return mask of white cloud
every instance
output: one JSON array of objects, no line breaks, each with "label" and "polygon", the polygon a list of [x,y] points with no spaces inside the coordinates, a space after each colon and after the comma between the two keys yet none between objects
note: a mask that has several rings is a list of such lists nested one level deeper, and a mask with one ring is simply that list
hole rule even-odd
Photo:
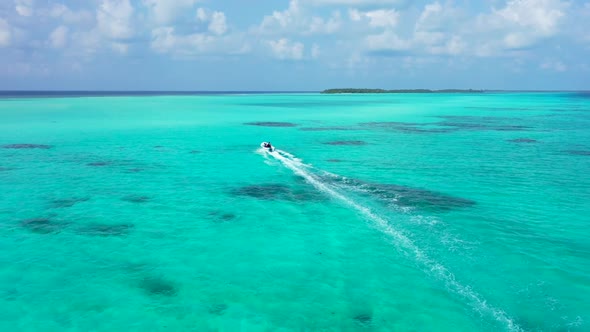
[{"label": "white cloud", "polygon": [[11,43],[12,35],[11,28],[7,21],[1,18],[0,19],[0,47],[5,47],[10,45]]},{"label": "white cloud", "polygon": [[133,36],[134,32],[132,24],[132,18],[134,10],[129,0],[103,0],[97,12],[97,18],[98,28],[102,34],[111,39],[127,39]]},{"label": "white cloud", "polygon": [[22,16],[28,17],[32,15],[33,13],[34,0],[15,0],[15,9],[18,14]]},{"label": "white cloud", "polygon": [[453,8],[448,4],[444,6],[438,2],[434,2],[425,6],[417,21],[416,20],[415,29],[417,31],[434,31],[449,30],[457,28],[458,23],[462,20],[461,14],[458,9]]},{"label": "white cloud", "polygon": [[409,51],[413,44],[409,41],[401,38],[395,33],[391,31],[385,31],[380,34],[370,35],[366,37],[365,41],[367,47],[369,51],[379,52],[383,51],[388,52],[402,52]]},{"label": "white cloud", "polygon": [[68,34],[68,28],[64,26],[60,26],[53,30],[53,31],[50,35],[49,39],[50,41],[50,45],[54,48],[62,48],[66,45]]},{"label": "white cloud", "polygon": [[128,53],[129,45],[124,43],[116,42],[115,42],[111,44],[111,48],[116,52],[122,54],[126,54]]},{"label": "white cloud", "polygon": [[99,49],[102,43],[102,37],[97,30],[93,30],[89,31],[72,31],[70,39],[72,47],[71,52],[76,55],[88,57],[96,53]]},{"label": "white cloud", "polygon": [[465,18],[462,12],[448,4],[442,5],[438,2],[434,2],[426,5],[415,23],[413,41],[417,47],[422,47],[424,52],[428,54],[441,55],[456,55],[468,51],[468,45],[464,38],[466,27],[470,24]]},{"label": "white cloud", "polygon": [[201,8],[198,8],[197,11],[197,20],[204,22],[207,21],[209,16],[205,9]]},{"label": "white cloud", "polygon": [[94,18],[91,12],[86,10],[73,11],[66,6],[62,4],[54,4],[49,10],[49,15],[54,18],[58,18],[62,19],[64,23],[71,24],[88,24],[89,22],[93,22]]},{"label": "white cloud", "polygon": [[398,5],[403,4],[407,2],[407,0],[303,0],[303,2],[309,3],[316,6],[333,5],[340,5],[362,7],[362,6],[385,5]]},{"label": "white cloud", "polygon": [[540,68],[551,71],[560,72],[564,72],[567,70],[567,66],[560,61],[546,61],[540,65]]},{"label": "white cloud", "polygon": [[208,28],[212,33],[219,35],[223,34],[227,31],[226,18],[224,13],[222,12],[215,12],[211,15],[211,19]]},{"label": "white cloud", "polygon": [[223,35],[228,29],[226,21],[226,17],[224,13],[219,11],[210,12],[202,7],[197,9],[196,17],[197,21],[205,23],[209,22],[208,27],[208,31],[214,34],[219,35]]},{"label": "white cloud", "polygon": [[272,54],[277,58],[283,60],[299,60],[303,59],[304,49],[304,44],[300,42],[292,42],[285,38],[281,38],[281,39],[273,41],[268,41]]},{"label": "white cloud", "polygon": [[396,26],[399,21],[400,13],[393,9],[387,10],[382,9],[378,10],[368,11],[363,12],[356,9],[350,9],[349,12],[349,16],[352,21],[360,21],[366,18],[370,27],[377,28],[391,28]]},{"label": "white cloud", "polygon": [[299,34],[331,34],[339,30],[341,23],[340,12],[333,12],[331,16],[327,19],[317,16],[315,16],[300,5],[300,0],[291,0],[287,9],[283,11],[274,11],[272,15],[268,15],[264,17],[262,22],[257,30],[262,33],[267,34],[282,34],[286,33]]},{"label": "white cloud", "polygon": [[223,54],[228,55],[237,54],[241,54],[249,52],[249,46],[244,42],[244,38],[240,35],[231,36],[227,35],[222,36],[214,35],[207,33],[196,33],[184,35],[177,34],[175,27],[162,27],[152,30],[152,35],[151,48],[158,53],[167,54],[171,54],[175,56],[188,57],[203,55],[210,55]]},{"label": "white cloud", "polygon": [[517,26],[529,28],[544,36],[552,36],[557,30],[558,23],[565,15],[564,11],[567,7],[567,3],[556,0],[512,0],[507,3],[505,8],[495,12],[492,16],[491,20],[497,20],[501,23],[510,23]]},{"label": "white cloud", "polygon": [[544,39],[558,34],[560,26],[567,14],[569,3],[558,0],[509,0],[504,7],[487,14],[479,15],[473,25],[472,33],[481,37],[487,37],[485,42],[477,46],[476,54],[486,56],[502,54],[504,50],[524,49],[532,46]]},{"label": "white cloud", "polygon": [[144,0],[143,2],[151,11],[157,23],[161,25],[171,24],[175,19],[185,11],[192,8],[197,2],[197,0]]},{"label": "white cloud", "polygon": [[272,15],[268,16],[265,16],[261,25],[261,30],[267,30],[271,31],[274,29],[283,29],[291,25],[295,22],[296,18],[301,12],[298,0],[291,0],[288,9],[284,11],[274,11]]},{"label": "white cloud", "polygon": [[315,59],[319,57],[320,55],[320,46],[316,44],[313,44],[311,51],[311,57]]},{"label": "white cloud", "polygon": [[334,33],[340,29],[341,25],[341,17],[339,12],[334,12],[330,18],[326,20],[320,17],[312,17],[308,25],[307,30],[303,31],[306,33],[313,34],[330,34]]}]

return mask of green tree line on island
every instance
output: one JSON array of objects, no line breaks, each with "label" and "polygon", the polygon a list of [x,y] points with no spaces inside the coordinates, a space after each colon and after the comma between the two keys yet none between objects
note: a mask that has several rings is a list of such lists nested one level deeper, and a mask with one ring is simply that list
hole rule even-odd
[{"label": "green tree line on island", "polygon": [[481,90],[467,89],[468,90],[460,89],[444,89],[440,90],[420,89],[397,89],[393,90],[379,89],[368,89],[346,88],[340,89],[328,89],[321,92],[321,93],[326,94],[351,93],[371,93],[375,94],[380,93],[483,93],[485,90]]}]

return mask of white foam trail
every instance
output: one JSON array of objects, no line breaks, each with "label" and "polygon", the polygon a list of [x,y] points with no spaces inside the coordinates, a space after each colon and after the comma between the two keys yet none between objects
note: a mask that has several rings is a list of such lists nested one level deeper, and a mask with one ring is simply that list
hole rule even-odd
[{"label": "white foam trail", "polygon": [[488,314],[495,318],[500,323],[504,324],[509,331],[523,331],[504,311],[487,304],[487,301],[469,287],[462,284],[456,280],[454,275],[444,266],[429,257],[409,238],[393,227],[383,218],[377,215],[367,208],[359,204],[336,191],[327,184],[322,182],[315,176],[303,169],[311,167],[297,160],[285,157],[291,155],[280,150],[269,153],[298,175],[304,178],[317,189],[339,200],[353,208],[372,221],[380,231],[390,236],[398,247],[412,254],[416,260],[421,264],[433,275],[437,277],[444,282],[450,290],[463,297],[469,300],[471,306],[478,312]]}]

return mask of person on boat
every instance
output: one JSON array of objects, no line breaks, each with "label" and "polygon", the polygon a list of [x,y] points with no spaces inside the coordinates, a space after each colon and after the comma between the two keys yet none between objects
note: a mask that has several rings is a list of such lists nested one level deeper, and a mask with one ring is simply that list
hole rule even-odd
[{"label": "person on boat", "polygon": [[270,142],[266,142],[264,145],[265,148],[271,149],[272,147],[271,143]]}]

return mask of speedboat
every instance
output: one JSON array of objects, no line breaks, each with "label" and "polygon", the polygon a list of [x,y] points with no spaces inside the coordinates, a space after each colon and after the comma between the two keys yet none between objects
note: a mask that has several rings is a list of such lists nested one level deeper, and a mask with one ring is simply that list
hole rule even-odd
[{"label": "speedboat", "polygon": [[262,142],[260,145],[262,148],[269,152],[271,152],[275,151],[275,147],[273,146],[268,142]]}]

